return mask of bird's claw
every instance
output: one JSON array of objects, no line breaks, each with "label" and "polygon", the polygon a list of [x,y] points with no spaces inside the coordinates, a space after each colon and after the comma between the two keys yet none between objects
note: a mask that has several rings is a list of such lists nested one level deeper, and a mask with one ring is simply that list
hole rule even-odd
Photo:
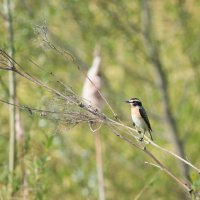
[{"label": "bird's claw", "polygon": [[142,137],[138,139],[140,140],[138,141],[141,141],[142,142],[144,138]]}]

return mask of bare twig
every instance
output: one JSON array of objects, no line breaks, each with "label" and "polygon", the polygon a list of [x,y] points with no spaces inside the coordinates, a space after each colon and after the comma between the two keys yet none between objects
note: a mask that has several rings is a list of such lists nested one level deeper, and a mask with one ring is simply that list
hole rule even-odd
[{"label": "bare twig", "polygon": [[191,187],[186,184],[177,177],[171,172],[156,158],[146,147],[142,147],[139,145],[135,143],[134,143],[129,139],[123,136],[117,131],[113,129],[112,129],[115,135],[119,136],[119,137],[135,147],[141,150],[150,157],[152,158],[152,159],[156,164],[157,165],[153,164],[163,171],[169,176],[173,179],[182,187],[187,191],[190,193],[192,193],[192,191],[193,191]]},{"label": "bare twig", "polygon": [[[115,119],[116,117],[117,119],[117,115],[112,108],[112,107],[104,96],[101,92],[96,86],[89,76],[87,74],[84,70],[83,72],[79,64],[79,63],[75,57],[72,53],[64,49],[58,47],[51,42],[48,37],[47,32],[47,28],[45,23],[41,26],[35,26],[35,30],[41,38],[45,45],[52,49],[53,50],[57,53],[63,56],[68,59],[68,55],[69,56],[71,57],[71,61],[74,63],[78,70],[80,70],[83,74],[90,82],[96,89],[101,97],[112,113]],[[67,58],[66,56],[67,54]]]},{"label": "bare twig", "polygon": [[184,188],[190,193],[192,192],[192,188],[183,182],[172,173],[155,157],[152,153],[145,148],[144,151],[144,152],[152,158],[152,159],[158,164],[153,166],[158,166],[158,168],[159,168],[165,172],[167,174],[173,179],[180,185]]},{"label": "bare twig", "polygon": [[152,141],[147,138],[147,140],[149,140],[149,143],[153,145],[155,147],[171,155],[177,159],[181,161],[189,166],[194,169],[200,174],[200,169],[195,166],[190,162],[185,159],[184,159],[178,155],[160,146]]}]

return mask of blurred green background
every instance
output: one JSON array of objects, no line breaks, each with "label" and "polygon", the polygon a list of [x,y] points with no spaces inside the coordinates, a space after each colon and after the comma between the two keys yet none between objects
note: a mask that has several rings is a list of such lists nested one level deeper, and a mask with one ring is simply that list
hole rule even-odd
[{"label": "blurred green background", "polygon": [[[91,65],[93,58],[93,53],[96,45],[101,46],[102,70],[102,77],[104,81],[102,92],[118,116],[126,124],[132,127],[129,106],[122,102],[132,97],[137,97],[141,99],[149,115],[152,127],[155,142],[162,146],[175,152],[177,151],[172,140],[173,131],[182,142],[182,147],[188,160],[199,168],[200,136],[199,131],[200,103],[200,38],[200,2],[196,0],[173,0],[165,1],[149,0],[149,24],[145,24],[145,12],[144,1],[138,0],[95,0],[91,1],[87,0],[13,0],[12,4],[14,33],[15,59],[29,72],[48,84],[54,85],[53,79],[47,72],[53,72],[59,80],[72,87],[77,93],[81,94],[85,74]],[[74,200],[85,199],[89,200],[98,199],[98,194],[94,137],[89,128],[87,123],[81,123],[74,127],[43,119],[25,111],[20,113],[24,135],[23,142],[18,144],[18,151],[23,153],[17,156],[14,199],[67,199]],[[114,136],[106,126],[102,126],[101,133],[106,199],[111,200],[115,199],[124,200],[134,199],[142,190],[145,186],[152,182],[142,194],[139,199],[184,199],[183,189],[161,171],[145,164],[144,161],[151,161],[147,156],[124,141]],[[42,109],[47,106],[56,106],[56,101],[49,96],[48,92],[17,75],[17,96],[21,104],[36,108]],[[6,199],[8,178],[8,157],[9,123],[8,106],[1,103],[0,128],[0,199]],[[35,27],[44,25],[46,23],[49,40],[57,46],[70,52],[76,59],[81,70],[78,70],[75,63],[45,46],[35,31]],[[171,157],[150,146],[149,148],[161,161],[179,177],[183,180],[186,180],[175,160]],[[1,48],[7,49],[7,35],[4,3],[0,1],[0,36],[0,42]],[[0,98],[8,100],[8,71],[0,71]],[[199,176],[193,170],[189,170],[190,182],[195,191],[198,192],[200,185]],[[105,104],[103,112],[112,118],[112,113]],[[38,64],[42,70],[37,69],[30,61],[31,60]],[[169,113],[166,113],[166,103],[167,99]],[[163,73],[159,74],[159,66],[159,62]],[[173,124],[168,120],[171,115]],[[150,40],[145,42],[145,37]]]}]

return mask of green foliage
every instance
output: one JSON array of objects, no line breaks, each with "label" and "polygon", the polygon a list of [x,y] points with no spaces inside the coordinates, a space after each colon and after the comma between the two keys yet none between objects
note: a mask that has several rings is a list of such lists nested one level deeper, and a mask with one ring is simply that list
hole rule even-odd
[{"label": "green foliage", "polygon": [[198,175],[194,173],[193,172],[191,176],[193,189],[194,191],[198,191],[200,188],[200,179]]}]

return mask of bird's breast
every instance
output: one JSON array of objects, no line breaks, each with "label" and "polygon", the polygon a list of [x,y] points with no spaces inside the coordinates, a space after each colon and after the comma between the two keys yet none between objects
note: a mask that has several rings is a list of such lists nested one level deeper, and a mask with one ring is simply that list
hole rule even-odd
[{"label": "bird's breast", "polygon": [[147,130],[147,126],[145,122],[140,113],[139,108],[140,107],[135,106],[137,107],[131,107],[131,116],[133,121],[138,128],[143,128],[141,129]]},{"label": "bird's breast", "polygon": [[138,118],[141,118],[140,111],[139,113],[139,108],[135,106],[134,108],[132,105],[131,110],[131,115]]}]

